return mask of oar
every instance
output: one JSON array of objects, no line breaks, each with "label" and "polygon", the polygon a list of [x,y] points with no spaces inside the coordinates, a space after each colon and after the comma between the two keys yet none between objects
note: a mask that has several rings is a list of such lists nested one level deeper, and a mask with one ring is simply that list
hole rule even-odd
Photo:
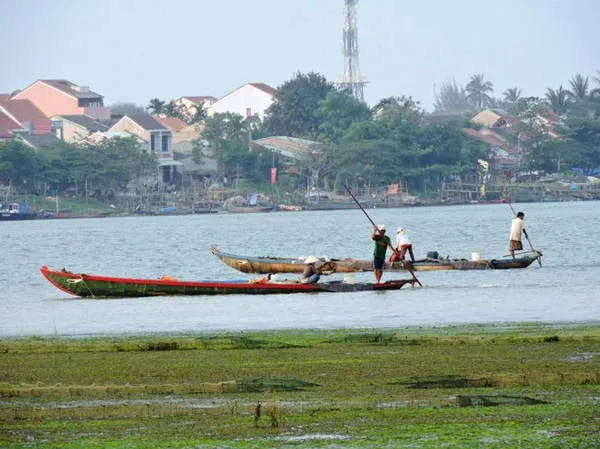
[{"label": "oar", "polygon": [[[345,188],[357,205],[362,211],[371,223],[373,227],[377,229],[377,226],[358,201],[349,188],[345,184]],[[421,287],[422,285],[421,283],[415,275],[407,261],[404,268],[412,275],[414,281],[418,283]],[[397,252],[396,251],[390,243],[389,245],[388,245],[393,252]]]},{"label": "oar", "polygon": [[[540,266],[541,267],[542,267],[541,256],[539,252],[534,248],[528,236],[528,234],[524,228],[523,232],[530,247],[532,252],[538,255],[537,260]],[[510,207],[515,217],[517,216],[517,213],[513,207],[511,202],[509,198],[507,197],[509,207]]]}]

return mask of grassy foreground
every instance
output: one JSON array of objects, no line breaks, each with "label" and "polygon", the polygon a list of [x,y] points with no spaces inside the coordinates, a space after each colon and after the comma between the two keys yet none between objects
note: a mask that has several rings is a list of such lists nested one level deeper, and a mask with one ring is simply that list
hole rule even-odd
[{"label": "grassy foreground", "polygon": [[[0,341],[0,447],[11,448],[272,448],[466,448],[600,448],[600,325],[528,325],[509,326],[470,326],[418,329],[330,331],[284,331],[241,334],[181,335],[87,339],[39,338]],[[260,417],[255,411],[260,401]]]}]

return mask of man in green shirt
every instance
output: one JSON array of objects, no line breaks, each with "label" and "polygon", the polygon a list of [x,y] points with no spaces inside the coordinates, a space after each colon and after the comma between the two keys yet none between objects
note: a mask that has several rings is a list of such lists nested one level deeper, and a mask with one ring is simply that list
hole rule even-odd
[{"label": "man in green shirt", "polygon": [[374,226],[374,230],[370,238],[374,241],[373,261],[372,266],[373,266],[376,283],[380,283],[382,276],[386,258],[386,254],[388,246],[391,246],[391,240],[385,233],[385,225]]}]

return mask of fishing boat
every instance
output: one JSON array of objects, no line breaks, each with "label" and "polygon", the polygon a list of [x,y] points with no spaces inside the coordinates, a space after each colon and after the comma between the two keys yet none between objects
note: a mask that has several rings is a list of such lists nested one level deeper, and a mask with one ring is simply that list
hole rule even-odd
[{"label": "fishing boat", "polygon": [[0,221],[31,220],[37,218],[37,214],[28,204],[22,203],[11,202],[4,205],[0,203]]},{"label": "fishing boat", "polygon": [[[405,271],[409,268],[414,271],[465,270],[506,269],[526,268],[541,257],[541,252],[537,251],[529,255],[523,255],[515,259],[509,258],[487,259],[480,260],[427,258],[417,260],[413,262],[386,262],[385,269],[389,271]],[[236,255],[222,252],[215,247],[211,247],[211,252],[227,265],[239,271],[246,273],[264,274],[271,273],[301,273],[304,268],[304,257],[292,258],[266,256],[252,257]],[[328,271],[342,273],[372,271],[372,261],[348,258],[342,259],[333,259],[326,257],[320,257],[316,267],[327,263]]]},{"label": "fishing boat", "polygon": [[274,294],[374,291],[397,290],[408,284],[414,285],[414,279],[392,280],[376,284],[372,283],[335,281],[312,284],[305,284],[287,280],[282,282],[272,282],[266,277],[253,280],[242,280],[220,281],[213,280],[193,281],[185,281],[166,276],[156,279],[124,278],[71,272],[64,268],[59,270],[53,270],[44,265],[41,269],[41,273],[52,285],[66,293],[83,298],[113,298],[163,296],[249,294],[259,295]]}]

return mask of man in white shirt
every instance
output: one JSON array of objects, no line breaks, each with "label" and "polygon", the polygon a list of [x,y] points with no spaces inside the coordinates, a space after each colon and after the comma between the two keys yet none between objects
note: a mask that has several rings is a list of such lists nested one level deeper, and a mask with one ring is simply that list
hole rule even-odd
[{"label": "man in white shirt", "polygon": [[511,225],[511,229],[509,239],[509,252],[513,259],[515,258],[515,251],[522,250],[523,248],[521,240],[521,232],[527,237],[527,233],[523,226],[524,224],[524,212],[518,212],[516,216],[512,221]]},{"label": "man in white shirt", "polygon": [[404,229],[398,228],[396,232],[396,244],[395,248],[399,256],[399,260],[404,260],[406,252],[408,251],[410,255],[411,261],[415,261],[412,245],[412,243],[406,233]]}]

